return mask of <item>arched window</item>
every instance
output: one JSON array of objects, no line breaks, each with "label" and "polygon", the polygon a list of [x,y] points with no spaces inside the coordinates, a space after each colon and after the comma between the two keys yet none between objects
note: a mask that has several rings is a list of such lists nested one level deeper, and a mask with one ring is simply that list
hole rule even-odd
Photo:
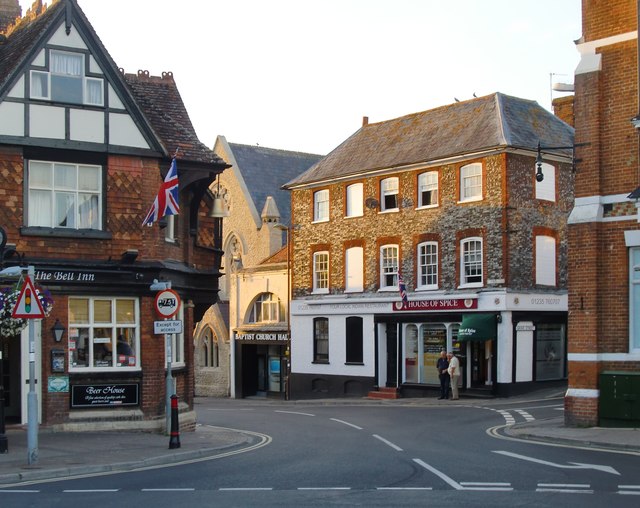
[{"label": "arched window", "polygon": [[199,350],[199,367],[219,367],[219,345],[217,337],[211,328],[207,327],[202,335]]},{"label": "arched window", "polygon": [[249,317],[249,323],[271,323],[284,322],[285,318],[284,305],[274,293],[263,293],[257,297],[251,309]]}]

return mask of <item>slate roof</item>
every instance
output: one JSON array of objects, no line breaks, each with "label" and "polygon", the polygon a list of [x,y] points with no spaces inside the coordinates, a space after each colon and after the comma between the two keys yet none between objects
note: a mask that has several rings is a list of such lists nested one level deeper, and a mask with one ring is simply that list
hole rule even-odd
[{"label": "slate roof", "polygon": [[290,180],[297,177],[321,159],[321,155],[267,148],[259,146],[228,143],[234,156],[256,208],[261,211],[268,195],[273,196],[281,215],[280,221],[285,224],[290,224],[290,196],[288,191],[282,189],[283,185]]},{"label": "slate roof", "polygon": [[[573,146],[574,129],[533,101],[518,98],[499,93],[489,95],[382,122],[365,125],[306,172],[289,181],[284,187],[289,188],[381,169],[387,169],[418,163],[426,163],[477,152],[508,147],[535,150],[539,141],[542,146]],[[564,155],[572,154],[570,149]]]}]

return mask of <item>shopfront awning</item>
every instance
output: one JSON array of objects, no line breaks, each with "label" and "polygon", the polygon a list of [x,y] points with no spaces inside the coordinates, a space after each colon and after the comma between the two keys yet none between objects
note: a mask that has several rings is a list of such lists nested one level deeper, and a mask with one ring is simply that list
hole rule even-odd
[{"label": "shopfront awning", "polygon": [[458,340],[463,341],[482,341],[496,339],[496,314],[487,314],[477,313],[475,314],[468,314],[464,315],[458,331]]}]

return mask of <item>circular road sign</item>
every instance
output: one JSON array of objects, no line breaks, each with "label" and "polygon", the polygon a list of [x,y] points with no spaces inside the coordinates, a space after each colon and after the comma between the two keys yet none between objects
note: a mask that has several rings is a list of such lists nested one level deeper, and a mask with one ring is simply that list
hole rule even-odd
[{"label": "circular road sign", "polygon": [[157,293],[155,299],[155,306],[157,314],[161,317],[166,318],[171,318],[178,312],[181,302],[178,293],[171,289],[165,289]]}]

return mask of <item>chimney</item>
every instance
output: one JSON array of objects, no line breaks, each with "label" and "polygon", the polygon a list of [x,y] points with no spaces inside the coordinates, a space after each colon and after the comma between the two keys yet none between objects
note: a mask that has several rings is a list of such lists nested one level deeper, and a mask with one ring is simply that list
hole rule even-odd
[{"label": "chimney", "polygon": [[573,95],[567,96],[553,99],[552,104],[553,111],[554,115],[573,127],[575,127],[574,104],[574,97]]},{"label": "chimney", "polygon": [[18,0],[0,0],[0,33],[5,32],[8,27],[18,18],[21,17],[22,11]]},{"label": "chimney", "polygon": [[368,125],[369,120],[368,116],[363,116],[362,123],[362,127],[364,127]]}]

